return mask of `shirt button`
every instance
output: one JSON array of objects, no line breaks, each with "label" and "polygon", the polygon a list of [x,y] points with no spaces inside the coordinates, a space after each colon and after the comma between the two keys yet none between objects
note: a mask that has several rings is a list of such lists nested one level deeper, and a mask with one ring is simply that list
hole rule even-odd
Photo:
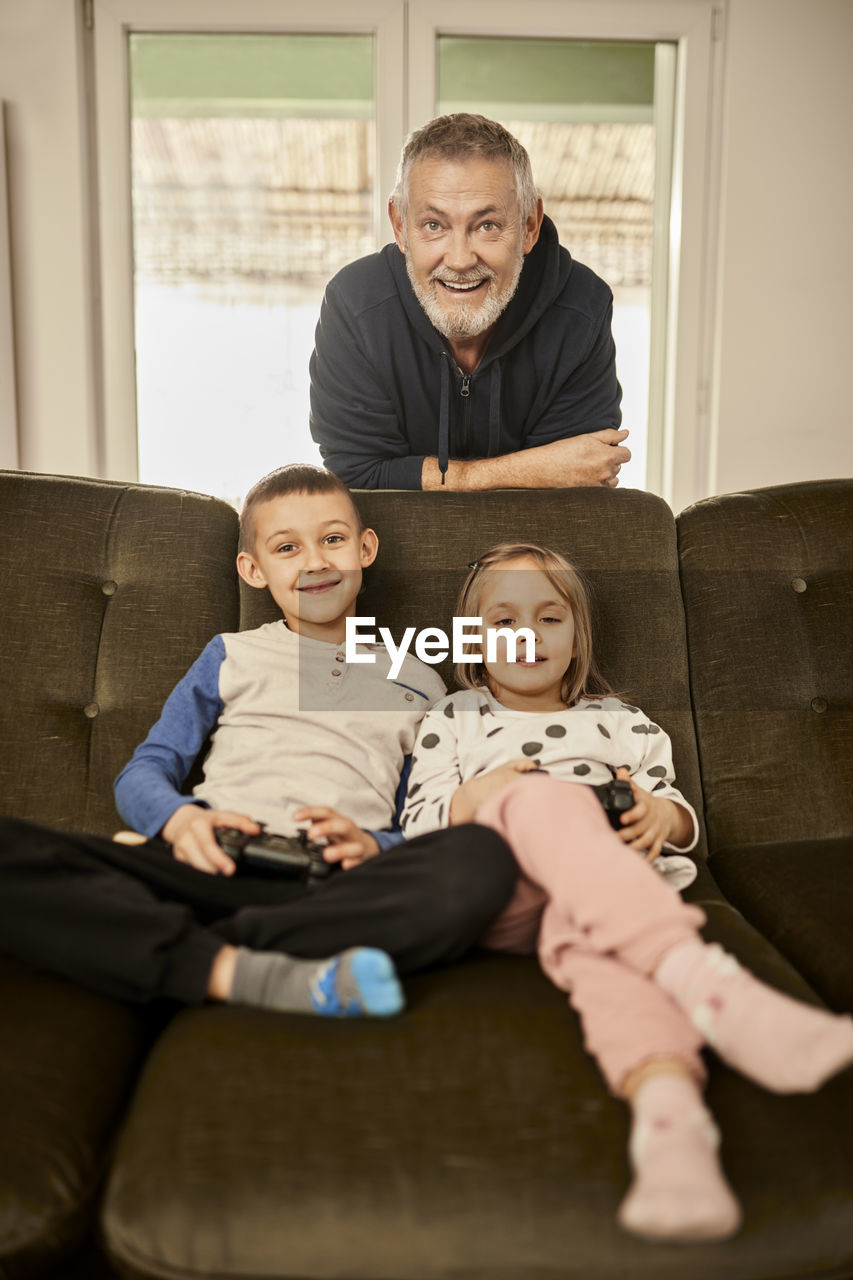
[{"label": "shirt button", "polygon": [[410,692],[406,692],[405,697],[406,700],[410,702],[414,700],[414,695]]},{"label": "shirt button", "polygon": [[336,655],[336,660],[340,663],[345,662],[345,655],[341,653]]},{"label": "shirt button", "polygon": [[99,707],[96,702],[92,702],[83,707],[83,712],[86,717],[90,719],[93,719],[97,717],[99,713]]},{"label": "shirt button", "polygon": [[811,702],[811,709],[818,714],[827,712],[828,704],[826,699],[822,697],[814,697]]},{"label": "shirt button", "polygon": [[117,590],[117,583],[112,580],[107,580],[102,583],[101,587],[102,593],[106,596],[113,596]]},{"label": "shirt button", "polygon": [[804,593],[807,589],[807,584],[803,578],[799,577],[792,578],[791,587],[797,593]]},{"label": "shirt button", "polygon": [[331,670],[331,675],[334,677],[338,677],[342,674],[340,670],[336,668]]}]

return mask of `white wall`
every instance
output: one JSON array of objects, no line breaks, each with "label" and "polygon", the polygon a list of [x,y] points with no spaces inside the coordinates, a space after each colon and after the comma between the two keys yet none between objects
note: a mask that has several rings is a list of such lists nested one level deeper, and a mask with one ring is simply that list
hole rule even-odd
[{"label": "white wall", "polygon": [[[853,0],[729,0],[726,23],[722,198],[718,293],[717,369],[713,394],[718,459],[709,492],[853,473],[853,435],[848,387],[851,299],[853,295],[853,170],[850,163],[849,123],[853,117],[853,80],[847,63],[853,46]],[[0,98],[7,101],[8,171],[18,405],[21,439],[20,466],[34,470],[92,474],[99,473],[93,348],[93,301],[79,3],[74,0],[0,0]]]},{"label": "white wall", "polygon": [[716,492],[816,478],[853,475],[853,357],[853,164],[851,160],[851,126],[853,122],[853,2],[845,0],[730,0],[727,33],[716,410],[717,443]]},{"label": "white wall", "polygon": [[7,184],[6,180],[5,105],[0,98],[0,463],[5,462],[8,467],[17,465],[19,456],[17,435],[18,425],[16,395],[16,374],[14,364],[14,329],[12,313],[11,264],[9,240]]},{"label": "white wall", "polygon": [[[88,221],[83,142],[83,95],[77,24],[81,7],[72,0],[0,0],[0,97],[6,101],[9,214],[21,468],[89,475],[98,471],[95,438],[91,322],[91,277],[88,248]],[[0,463],[14,465],[15,460],[6,456]]]}]

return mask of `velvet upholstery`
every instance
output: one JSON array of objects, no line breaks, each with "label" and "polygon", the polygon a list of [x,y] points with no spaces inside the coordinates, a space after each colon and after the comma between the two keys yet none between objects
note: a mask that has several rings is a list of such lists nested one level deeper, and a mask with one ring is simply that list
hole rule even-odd
[{"label": "velvet upholstery", "polygon": [[[744,1202],[746,1223],[736,1242],[689,1247],[642,1245],[617,1229],[614,1209],[627,1188],[627,1111],[607,1093],[591,1060],[583,1053],[577,1020],[530,959],[481,954],[452,969],[407,980],[408,1011],[385,1025],[322,1023],[236,1009],[189,1011],[178,1016],[150,1056],[124,1131],[105,1200],[104,1223],[109,1248],[122,1273],[133,1277],[284,1276],[308,1280],[373,1277],[377,1280],[542,1280],[638,1277],[701,1280],[816,1275],[818,1263],[850,1255],[849,1197],[853,1191],[845,1129],[853,1119],[853,1087],[841,1080],[809,1100],[775,1098],[713,1065],[709,1098],[724,1132],[723,1160]],[[725,904],[710,904],[708,935],[747,959],[763,977],[803,996],[810,994],[781,958]]]},{"label": "velvet upholstery", "polygon": [[3,741],[15,747],[0,754],[0,811],[54,826],[110,834],[122,824],[112,802],[112,781],[157,718],[165,697],[212,634],[238,627],[238,599],[233,564],[237,517],[227,504],[196,494],[58,477],[0,473],[0,536],[3,559],[3,662],[0,666],[0,723]]},{"label": "velvet upholstery", "polygon": [[0,1016],[2,1023],[0,1058],[0,1277],[62,1273],[68,1258],[90,1233],[111,1143],[147,1047],[146,1028],[136,1011],[40,972],[0,954]]},{"label": "velvet upholstery", "polygon": [[696,504],[678,516],[679,551],[689,640],[692,691],[712,867],[727,896],[792,959],[831,1005],[840,1010],[853,1010],[853,787],[849,784],[853,739],[853,481],[833,480],[725,495]]},{"label": "velvet upholstery", "polygon": [[[330,1023],[223,1006],[179,1011],[165,1025],[0,956],[0,1279],[98,1280],[114,1276],[198,1280],[621,1280],[625,1277],[756,1280],[841,1280],[853,1274],[852,1080],[849,1072],[813,1097],[772,1097],[710,1059],[709,1100],[723,1131],[723,1162],[745,1209],[745,1226],[732,1242],[692,1247],[644,1245],[618,1231],[614,1213],[628,1183],[626,1108],[607,1094],[565,1000],[542,976],[534,959],[476,953],[462,965],[407,980],[408,1011],[387,1023]],[[728,901],[698,850],[699,878],[685,894],[708,914],[707,932],[776,986],[814,1002],[830,994],[817,980],[844,970],[844,943],[837,937],[817,968],[807,963],[817,947],[796,926],[804,902],[816,930],[833,919],[832,878],[849,885],[844,802],[827,821],[796,815],[791,852],[776,828],[757,843],[750,766],[740,758],[746,735],[731,733],[728,746],[740,783],[731,785],[724,729],[709,738],[716,708],[735,705],[718,652],[734,614],[727,589],[714,587],[711,614],[698,575],[732,564],[749,543],[774,551],[778,505],[758,495],[739,513],[734,543],[725,502],[691,516],[678,535],[667,505],[642,492],[577,490],[478,494],[366,493],[358,499],[383,546],[358,607],[398,635],[404,626],[447,625],[466,564],[494,542],[523,537],[557,546],[578,563],[593,590],[598,654],[608,677],[672,733],[680,784],[701,811],[708,764],[711,863],[736,890]],[[8,750],[0,762],[0,812],[108,833],[115,823],[110,781],[156,716],[165,695],[212,634],[277,616],[268,594],[236,586],[236,515],[226,504],[173,490],[17,474],[0,476],[0,552],[4,657],[0,709]],[[844,735],[832,710],[842,695],[821,666],[808,712],[827,727],[784,758],[812,775]],[[772,631],[787,626],[807,654],[822,636],[817,618],[801,633],[785,612],[763,617],[748,590],[737,601],[750,642],[783,653],[794,642]],[[836,609],[849,522],[829,503],[834,540],[821,549],[822,608]],[[821,497],[805,486],[785,500],[819,543]],[[789,735],[799,732],[808,682],[798,675],[798,703],[783,706]],[[822,851],[833,875],[819,881],[812,865]],[[761,887],[766,910],[750,903],[747,882]],[[775,694],[772,681],[760,696],[776,715]]]},{"label": "velvet upholstery", "polygon": [[853,787],[844,784],[853,751],[853,482],[838,480],[776,487],[708,499],[682,512],[677,520],[680,562],[689,637],[693,699],[711,849],[740,844],[849,836],[853,830]]},{"label": "velvet upholstery", "polygon": [[811,840],[732,846],[716,851],[712,859],[715,878],[726,895],[789,958],[830,1007],[845,1013],[853,1008],[853,837],[830,840]]},{"label": "velvet upholstery", "polygon": [[[233,568],[237,514],[224,503],[184,492],[21,473],[1,473],[0,482],[0,585],[2,589],[2,663],[0,667],[0,812],[60,827],[110,834],[123,824],[112,802],[112,780],[158,716],[164,697],[212,634],[238,626],[238,596]],[[110,1144],[148,1043],[145,1021],[137,1011],[33,972],[0,956],[0,1044],[0,1201],[0,1276],[37,1275],[56,1258],[64,1269],[67,1255],[90,1231]]]}]

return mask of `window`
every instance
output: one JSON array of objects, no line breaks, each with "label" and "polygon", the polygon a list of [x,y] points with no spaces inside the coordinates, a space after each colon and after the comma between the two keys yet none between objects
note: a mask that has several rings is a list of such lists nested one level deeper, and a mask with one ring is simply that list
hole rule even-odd
[{"label": "window", "polygon": [[[656,152],[671,156],[671,115],[656,118],[655,103],[673,99],[675,60],[674,47],[646,42],[603,42],[557,39],[438,36],[438,111],[477,111],[503,123],[527,148],[546,211],[555,223],[563,246],[608,282],[614,293],[613,329],[617,352],[617,368],[623,391],[623,425],[630,429],[631,462],[622,468],[619,482],[630,487],[647,488],[653,259],[665,271],[667,247],[664,241],[655,248],[655,201],[667,206],[670,198],[670,164],[656,165]],[[655,373],[661,379],[664,352],[657,350]]]},{"label": "window", "polygon": [[499,117],[524,140],[565,244],[615,288],[618,365],[636,462],[623,480],[661,492],[677,510],[703,491],[712,451],[708,397],[713,352],[715,225],[720,61],[716,54],[711,0],[529,0],[523,11],[507,0],[326,0],[309,15],[292,0],[94,0],[102,310],[103,450],[106,474],[206,489],[236,499],[258,472],[294,457],[317,456],[307,432],[308,359],[322,284],[342,264],[391,238],[384,210],[404,135],[439,111],[462,107]]},{"label": "window", "polygon": [[320,461],[308,429],[308,363],[325,282],[344,264],[374,250],[375,118],[372,35],[306,34],[133,34],[129,35],[134,275],[139,476],[142,481],[196,488],[238,501],[252,482],[272,467],[291,461]]}]

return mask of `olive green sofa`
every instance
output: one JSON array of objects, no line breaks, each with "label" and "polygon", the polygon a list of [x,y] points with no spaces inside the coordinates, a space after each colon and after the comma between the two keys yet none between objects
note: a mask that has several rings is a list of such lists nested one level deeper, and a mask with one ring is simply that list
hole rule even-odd
[{"label": "olive green sofa", "polygon": [[[474,952],[464,963],[407,981],[408,1010],[389,1022],[327,1022],[220,1005],[188,1010],[130,1008],[0,954],[0,1277],[88,1280],[111,1276],[203,1280],[720,1280],[841,1280],[853,1276],[853,1071],[808,1097],[772,1097],[711,1059],[709,1100],[722,1128],[724,1166],[745,1210],[744,1228],[731,1242],[690,1246],[644,1244],[619,1231],[614,1214],[628,1183],[626,1109],[609,1095],[582,1047],[575,1017],[531,959]],[[827,481],[726,496],[698,504],[677,518],[651,494],[616,490],[456,494],[379,492],[359,496],[382,545],[360,609],[389,627],[447,625],[465,565],[493,542],[519,537],[555,545],[581,566],[594,591],[598,651],[606,674],[672,733],[680,784],[705,818],[697,881],[686,894],[707,912],[707,932],[782,989],[842,1010],[853,1005],[853,790],[850,786],[853,482]],[[269,598],[239,591],[234,569],[236,515],[224,502],[173,490],[7,472],[0,476],[2,618],[0,812],[105,834],[117,828],[110,782],[156,717],[165,696],[211,635],[274,617]]]}]

